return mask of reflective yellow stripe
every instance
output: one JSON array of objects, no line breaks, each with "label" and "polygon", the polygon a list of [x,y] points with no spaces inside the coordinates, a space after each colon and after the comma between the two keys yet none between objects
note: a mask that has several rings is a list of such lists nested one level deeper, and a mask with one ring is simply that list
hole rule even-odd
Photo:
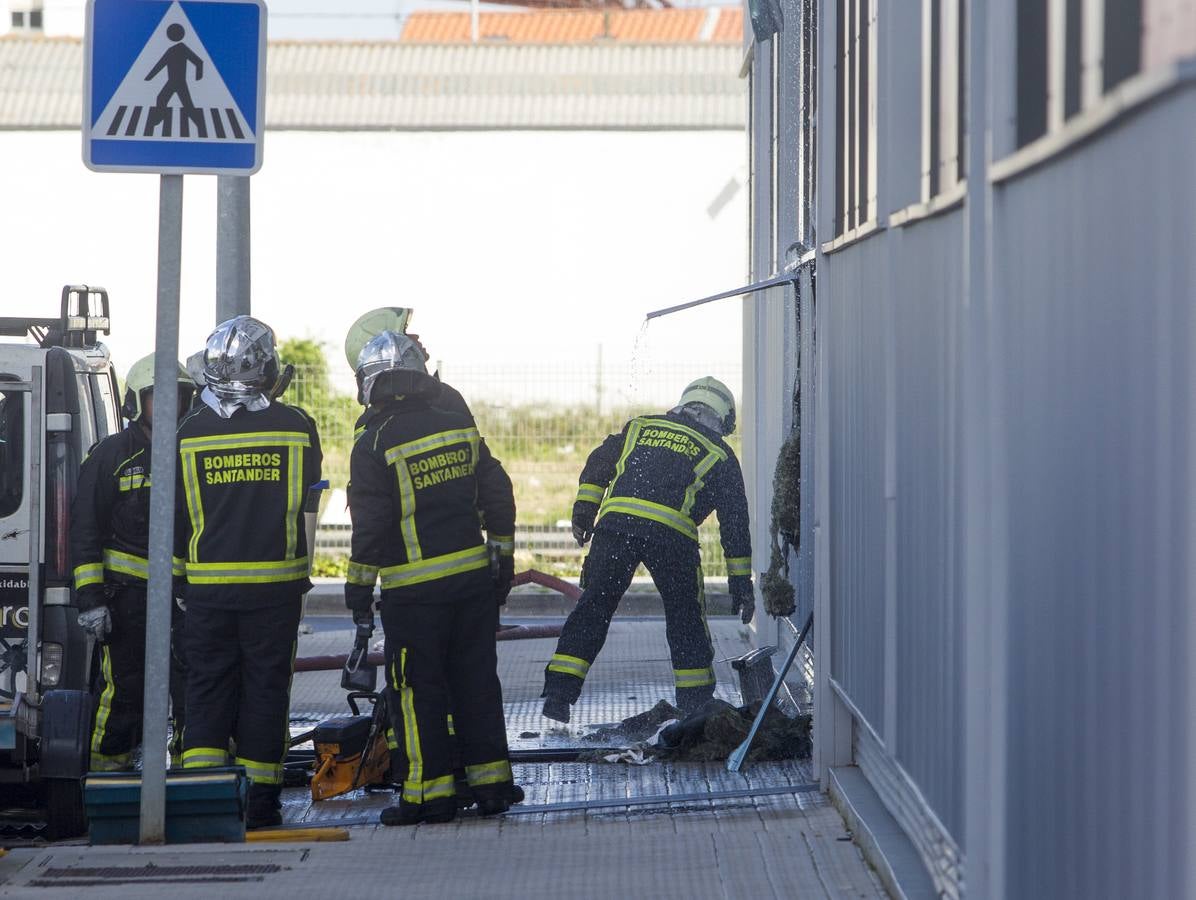
[{"label": "reflective yellow stripe", "polygon": [[466,766],[466,773],[469,784],[474,787],[479,786],[504,782],[513,780],[511,768],[508,760],[502,760],[489,763]]},{"label": "reflective yellow stripe", "polygon": [[183,456],[181,463],[183,469],[185,498],[191,526],[191,533],[188,546],[188,561],[198,561],[198,544],[205,526],[202,502],[200,495],[197,457],[193,454]]},{"label": "reflective yellow stripe", "polygon": [[627,461],[637,443],[639,435],[645,423],[643,419],[636,418],[628,425],[628,432],[619,458],[616,464],[615,475],[612,484],[617,483],[624,473]]},{"label": "reflective yellow stripe", "polygon": [[456,734],[454,720],[451,713],[447,715],[446,720],[447,729],[450,736],[455,736]]},{"label": "reflective yellow stripe", "polygon": [[103,550],[104,566],[108,570],[138,577],[144,579],[148,579],[149,569],[149,564],[146,558],[106,548]]},{"label": "reflective yellow stripe", "polygon": [[180,441],[180,452],[184,454],[193,454],[210,450],[235,449],[246,447],[286,446],[311,447],[310,436],[303,432],[257,432],[228,435],[185,438]]},{"label": "reflective yellow stripe", "polygon": [[93,584],[102,584],[104,580],[103,569],[103,564],[99,562],[82,564],[76,567],[73,572],[76,591]]},{"label": "reflective yellow stripe", "polygon": [[686,491],[680,513],[690,519],[692,509],[696,500],[696,495],[705,484],[705,477],[716,463],[720,461],[719,457],[713,454],[709,454],[694,468],[694,477]]},{"label": "reflective yellow stripe", "polygon": [[697,430],[671,420],[645,420],[648,425],[666,428],[684,433],[702,445],[707,452],[721,459],[727,459],[724,451]]},{"label": "reflective yellow stripe", "polygon": [[418,723],[414,710],[414,693],[406,678],[406,669],[407,647],[400,650],[399,664],[401,677],[394,672],[394,665],[392,660],[392,684],[399,693],[408,762],[408,772],[404,784],[404,794],[409,786],[418,791],[422,791],[423,762]]},{"label": "reflective yellow stripe", "polygon": [[185,560],[176,556],[172,556],[172,575],[180,577],[184,576],[186,573],[186,565]]},{"label": "reflective yellow stripe", "polygon": [[473,548],[423,560],[380,569],[381,585],[383,590],[423,583],[461,573],[489,567],[488,553],[484,544]]},{"label": "reflective yellow stripe", "polygon": [[105,644],[101,646],[101,674],[105,684],[99,700],[90,748],[93,754],[99,753],[102,742],[106,732],[106,727],[111,711],[112,700],[115,692],[115,685],[112,670],[110,650],[109,645]]},{"label": "reflective yellow stripe", "polygon": [[107,755],[92,751],[90,755],[89,770],[99,772],[122,771],[132,769],[132,753],[128,752],[114,755]]},{"label": "reflective yellow stripe", "polygon": [[279,583],[306,578],[308,571],[308,557],[278,561],[233,561],[206,563],[186,562],[187,581],[192,584],[226,584]]},{"label": "reflective yellow stripe", "polygon": [[581,502],[588,502],[596,504],[600,504],[606,490],[602,487],[597,485],[585,483],[580,483],[577,493],[576,501]]},{"label": "reflective yellow stripe", "polygon": [[455,780],[452,774],[416,783],[409,781],[405,781],[401,797],[408,802],[418,803],[448,798],[455,795]]},{"label": "reflective yellow stripe", "polygon": [[469,443],[474,449],[475,462],[477,454],[476,446],[480,441],[480,435],[476,427],[465,428],[437,433],[393,447],[386,452],[386,462],[393,465],[400,459],[418,455],[448,446],[455,443]]},{"label": "reflective yellow stripe", "polygon": [[298,520],[303,499],[302,468],[302,447],[290,446],[288,456],[288,485],[287,504],[285,516],[286,540],[285,558],[290,559],[295,557],[297,550]]},{"label": "reflective yellow stripe", "polygon": [[393,728],[387,728],[385,732],[386,745],[389,750],[393,751],[398,749],[399,745]]},{"label": "reflective yellow stripe", "polygon": [[715,683],[713,668],[699,668],[697,669],[674,669],[675,686],[679,688],[708,686]]},{"label": "reflective yellow stripe", "polygon": [[513,556],[515,543],[514,536],[508,536],[488,535],[488,542],[496,547],[502,556]]},{"label": "reflective yellow stripe", "polygon": [[268,784],[281,784],[283,769],[282,764],[262,762],[241,757],[236,757],[233,764],[245,767],[247,777],[253,782]]},{"label": "reflective yellow stripe", "polygon": [[378,579],[379,567],[356,562],[351,560],[348,566],[346,578],[347,582],[351,584],[369,587],[373,587]]},{"label": "reflective yellow stripe", "polygon": [[584,680],[587,674],[591,664],[583,659],[555,652],[548,666],[548,671],[572,675]]},{"label": "reflective yellow stripe", "polygon": [[220,767],[226,765],[228,756],[224,748],[198,747],[185,750],[182,755],[184,768]]},{"label": "reflective yellow stripe", "polygon": [[354,441],[360,438],[362,434],[366,431],[366,426],[362,425],[363,426],[357,426],[354,431]]},{"label": "reflective yellow stripe", "polygon": [[125,492],[139,489],[143,487],[147,488],[152,486],[150,476],[142,474],[135,474],[120,477],[118,486],[120,491]]},{"label": "reflective yellow stripe", "polygon": [[120,471],[139,456],[145,453],[145,449],[144,448],[137,451],[129,457],[119,463],[114,469],[112,473],[113,476],[117,476]]},{"label": "reflective yellow stripe", "polygon": [[751,575],[751,557],[728,557],[726,560],[727,572],[729,576],[738,576]]},{"label": "reflective yellow stripe", "polygon": [[610,497],[602,505],[600,515],[604,516],[611,512],[625,514],[654,521],[667,526],[694,540],[698,538],[697,529],[692,519],[678,511],[667,506],[647,500],[629,497]]},{"label": "reflective yellow stripe", "polygon": [[405,462],[401,460],[394,464],[400,494],[401,516],[400,529],[403,536],[405,551],[408,560],[413,562],[422,559],[422,551],[419,541],[415,518],[416,500],[414,485],[408,468]]}]

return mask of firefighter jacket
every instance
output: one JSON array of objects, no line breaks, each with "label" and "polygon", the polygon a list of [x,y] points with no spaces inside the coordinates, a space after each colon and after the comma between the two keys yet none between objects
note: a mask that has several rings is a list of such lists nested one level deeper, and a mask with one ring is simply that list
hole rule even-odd
[{"label": "firefighter jacket", "polygon": [[684,415],[670,414],[635,417],[626,424],[620,434],[611,435],[591,453],[582,472],[574,512],[574,521],[587,525],[598,519],[598,527],[625,534],[657,536],[672,533],[697,542],[699,526],[713,510],[718,512],[721,539],[729,575],[750,575],[751,548],[747,502],[740,465],[733,451],[718,434]]},{"label": "firefighter jacket", "polygon": [[187,603],[227,609],[253,609],[292,599],[310,589],[310,567],[303,512],[308,489],[320,480],[322,456],[316,425],[303,410],[275,401],[263,411],[239,409],[226,420],[205,404],[195,408],[180,423],[176,496],[175,575],[185,576]]},{"label": "firefighter jacket", "polygon": [[78,608],[85,610],[104,603],[102,587],[106,582],[144,584],[148,577],[148,536],[151,459],[150,440],[141,425],[133,423],[124,430],[100,441],[91,451],[81,466],[71,513],[70,545]]},{"label": "firefighter jacket", "polygon": [[372,405],[363,417],[364,427],[352,450],[348,499],[352,522],[352,553],[346,583],[346,604],[352,610],[368,610],[376,581],[396,600],[453,598],[459,591],[487,585],[492,577],[483,528],[503,555],[512,555],[516,508],[510,479],[486,446],[471,418],[430,405],[426,400],[409,397]]},{"label": "firefighter jacket", "polygon": [[[438,386],[437,395],[429,400],[430,404],[437,409],[462,415],[469,419],[471,425],[475,423],[472,413],[462,395],[454,388],[446,383],[441,382],[438,373],[433,376]],[[364,431],[367,420],[371,415],[371,411],[388,401],[380,401],[367,408],[357,420],[354,429],[354,440],[360,437]]]}]

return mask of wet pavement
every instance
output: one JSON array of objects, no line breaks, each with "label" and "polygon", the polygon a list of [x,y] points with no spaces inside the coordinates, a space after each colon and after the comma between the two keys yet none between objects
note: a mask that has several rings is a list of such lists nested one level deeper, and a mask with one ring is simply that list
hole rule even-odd
[{"label": "wet pavement", "polygon": [[[303,897],[422,896],[433,891],[444,897],[654,897],[658,898],[881,897],[885,895],[824,794],[799,789],[813,777],[807,760],[757,764],[733,775],[718,763],[652,763],[648,765],[566,762],[516,763],[514,774],[528,795],[519,813],[487,820],[469,814],[448,825],[388,828],[376,824],[378,811],[393,801],[391,793],[361,791],[313,805],[306,787],[284,791],[284,816],[290,825],[349,825],[349,842],[229,846],[191,845],[163,848],[59,846],[14,850],[0,860],[0,897],[160,897],[167,891],[174,897]],[[662,621],[616,618],[569,725],[554,723],[538,714],[543,667],[555,648],[555,639],[499,642],[499,664],[513,750],[602,746],[582,739],[597,730],[672,698],[671,668]],[[292,690],[293,732],[307,730],[315,720],[348,713],[337,672],[297,673]],[[737,685],[728,660],[752,648],[752,633],[735,618],[714,618],[710,627],[716,650],[717,696],[738,703]],[[353,641],[348,617],[312,617],[313,632],[300,636],[299,656],[345,653]],[[532,808],[552,804],[650,797],[670,797],[650,805],[547,812]],[[710,792],[740,792],[748,788],[783,792],[710,800]]]}]

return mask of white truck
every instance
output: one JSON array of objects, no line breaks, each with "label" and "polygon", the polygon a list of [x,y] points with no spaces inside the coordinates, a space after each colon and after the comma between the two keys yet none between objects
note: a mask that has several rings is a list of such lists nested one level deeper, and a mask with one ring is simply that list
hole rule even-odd
[{"label": "white truck", "polygon": [[107,349],[97,337],[110,331],[108,294],[100,287],[64,286],[58,318],[0,317],[0,793],[17,784],[40,793],[49,838],[80,835],[86,829],[80,782],[87,769],[92,707],[88,690],[92,672],[92,644],[77,623],[69,549],[70,509],[79,468],[84,455],[99,440],[121,429],[117,380]]}]

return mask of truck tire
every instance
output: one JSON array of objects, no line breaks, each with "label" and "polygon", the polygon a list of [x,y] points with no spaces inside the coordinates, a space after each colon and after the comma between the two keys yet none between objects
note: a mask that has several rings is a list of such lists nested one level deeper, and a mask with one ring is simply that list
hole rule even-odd
[{"label": "truck tire", "polygon": [[55,778],[44,779],[46,816],[46,835],[51,840],[59,840],[77,837],[87,832],[87,822],[84,807],[81,782],[77,779]]}]

